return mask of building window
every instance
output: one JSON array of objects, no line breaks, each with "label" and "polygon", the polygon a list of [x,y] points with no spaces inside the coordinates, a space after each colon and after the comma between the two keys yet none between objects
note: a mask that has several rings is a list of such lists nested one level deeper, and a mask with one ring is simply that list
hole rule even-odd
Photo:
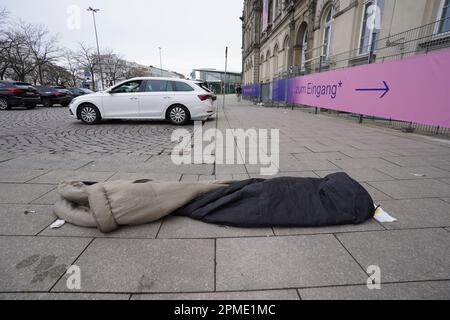
[{"label": "building window", "polygon": [[268,6],[268,21],[270,25],[273,21],[273,0],[270,0]]},{"label": "building window", "polygon": [[442,0],[441,7],[438,18],[440,20],[437,32],[439,34],[443,33],[450,32],[450,0]]},{"label": "building window", "polygon": [[275,77],[278,73],[279,63],[279,49],[277,44],[274,49],[273,60],[273,74]]},{"label": "building window", "polygon": [[303,37],[302,42],[301,63],[301,67],[303,68],[305,67],[306,59],[306,53],[308,49],[308,32],[307,27],[304,32],[304,33]]},{"label": "building window", "polygon": [[329,57],[330,53],[331,42],[332,36],[333,19],[334,11],[333,7],[330,7],[327,12],[325,16],[324,27],[323,48],[322,56]]},{"label": "building window", "polygon": [[384,7],[384,0],[372,0],[374,1],[369,1],[364,5],[363,12],[360,41],[359,46],[359,54],[365,54],[369,53],[371,46],[372,42],[375,42],[375,50],[377,47],[377,41],[379,37],[381,25],[381,20],[382,14]]}]

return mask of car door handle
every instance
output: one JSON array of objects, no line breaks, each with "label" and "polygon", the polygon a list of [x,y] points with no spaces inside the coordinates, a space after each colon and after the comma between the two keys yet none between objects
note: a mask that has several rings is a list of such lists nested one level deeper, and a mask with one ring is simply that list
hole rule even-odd
[{"label": "car door handle", "polygon": [[171,99],[171,97],[164,97],[164,99]]},{"label": "car door handle", "polygon": [[138,98],[136,97],[131,97],[130,100],[138,100]]}]

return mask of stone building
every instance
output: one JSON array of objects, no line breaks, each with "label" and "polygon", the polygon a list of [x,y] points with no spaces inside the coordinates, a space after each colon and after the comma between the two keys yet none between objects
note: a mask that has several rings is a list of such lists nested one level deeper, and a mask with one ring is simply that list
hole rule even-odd
[{"label": "stone building", "polygon": [[[243,84],[266,83],[287,75],[297,75],[317,71],[318,65],[323,69],[351,66],[366,63],[373,44],[387,49],[379,51],[373,60],[384,61],[392,57],[418,51],[432,49],[437,40],[441,43],[446,41],[450,43],[450,0],[279,0],[244,0],[244,9],[242,19],[243,33]],[[427,42],[410,41],[404,37],[424,39],[421,33],[426,33]],[[376,28],[372,30],[366,27],[372,18]]]}]

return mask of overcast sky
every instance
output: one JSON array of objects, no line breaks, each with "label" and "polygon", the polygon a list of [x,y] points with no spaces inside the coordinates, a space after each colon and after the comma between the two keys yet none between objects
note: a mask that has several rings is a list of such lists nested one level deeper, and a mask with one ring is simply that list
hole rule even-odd
[{"label": "overcast sky", "polygon": [[[80,41],[95,46],[95,39],[92,16],[85,10],[90,6],[101,9],[97,16],[97,23],[101,48],[110,48],[124,56],[127,60],[158,67],[160,63],[158,47],[162,47],[163,67],[187,75],[195,68],[208,68],[225,69],[225,47],[229,45],[229,71],[241,71],[241,22],[239,18],[242,14],[243,0],[130,0],[126,1],[106,0],[2,0],[0,7],[6,7],[13,19],[21,19],[27,22],[46,25],[51,32],[59,35],[60,45],[64,47],[75,48]],[[68,14],[74,9],[73,4],[79,8],[80,20],[79,28],[76,27],[76,16]],[[69,28],[67,23],[75,27]]]}]

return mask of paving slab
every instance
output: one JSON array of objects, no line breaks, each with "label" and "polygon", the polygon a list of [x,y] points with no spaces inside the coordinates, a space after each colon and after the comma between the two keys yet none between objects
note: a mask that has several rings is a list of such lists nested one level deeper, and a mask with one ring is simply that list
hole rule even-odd
[{"label": "paving slab", "polygon": [[448,203],[450,203],[450,198],[443,198],[442,200]]},{"label": "paving slab", "polygon": [[340,169],[331,162],[327,160],[301,160],[291,161],[287,162],[280,159],[280,172],[295,172],[306,171],[331,170],[335,170]]},{"label": "paving slab", "polygon": [[116,231],[106,234],[101,232],[95,228],[84,228],[72,225],[67,223],[62,227],[58,229],[52,229],[48,227],[38,235],[41,236],[70,237],[104,238],[119,238],[142,239],[154,239],[158,233],[158,231],[161,225],[161,221],[157,222],[143,225],[135,226],[124,226]]},{"label": "paving slab", "polygon": [[450,279],[450,239],[450,234],[443,229],[417,229],[415,230],[402,230],[341,234],[337,236],[342,243],[352,255],[361,265],[365,269],[373,265],[379,266],[381,270],[382,282],[420,281],[443,280]]},{"label": "paving slab", "polygon": [[[54,219],[51,206],[33,205],[8,205],[2,204],[0,207],[0,235],[35,235],[48,226]],[[35,211],[35,213],[29,213],[25,214],[26,211]]]},{"label": "paving slab", "polygon": [[62,155],[42,154],[37,155],[31,155],[23,156],[4,162],[0,163],[0,170],[10,169],[37,170],[55,170],[59,169],[64,170],[75,170],[80,168],[84,166],[91,161],[87,158],[83,159],[67,156]]},{"label": "paving slab", "polygon": [[424,156],[419,156],[397,157],[382,157],[385,159],[400,166],[407,167],[426,167],[432,165],[437,165],[441,164],[443,165],[448,164],[448,161],[446,161],[442,159],[434,157],[431,157],[428,155]]},{"label": "paving slab", "polygon": [[42,175],[49,171],[45,170],[24,170],[12,169],[8,169],[2,168],[4,169],[0,169],[0,183],[24,183]]},{"label": "paving slab", "polygon": [[272,236],[274,235],[271,228],[264,228],[260,229],[254,228],[235,228],[203,223],[203,222],[184,217],[166,217],[157,238],[169,239],[196,238],[215,238],[238,237]]},{"label": "paving slab", "polygon": [[176,294],[153,294],[133,295],[131,300],[190,300],[188,301],[222,300],[226,301],[233,300],[299,300],[298,293],[294,290],[278,290],[256,291],[227,292],[196,293]]},{"label": "paving slab", "polygon": [[58,184],[64,181],[80,181],[101,182],[105,181],[112,176],[116,172],[98,172],[76,171],[54,170],[28,182],[33,183],[54,184]]},{"label": "paving slab", "polygon": [[379,158],[382,157],[396,156],[396,155],[393,151],[383,150],[373,150],[353,151],[346,150],[341,153],[348,157],[350,157],[356,159]]},{"label": "paving slab", "polygon": [[48,301],[61,300],[65,301],[78,300],[84,300],[88,301],[95,300],[129,300],[130,295],[126,294],[98,294],[76,293],[0,293],[0,300],[22,300],[29,301],[44,300]]},{"label": "paving slab", "polygon": [[396,166],[396,165],[383,159],[379,158],[370,158],[366,159],[352,159],[330,160],[333,164],[342,169],[358,169],[375,168],[379,168]]},{"label": "paving slab", "polygon": [[116,154],[106,157],[102,157],[93,161],[86,165],[82,169],[83,171],[106,172],[115,172],[119,171],[130,172],[141,172],[146,171],[146,168],[148,168],[148,160],[151,156],[130,156],[126,154]]},{"label": "paving slab", "polygon": [[221,291],[273,289],[280,288],[311,287],[315,286],[352,284],[365,283],[366,275],[334,237],[330,235],[320,235],[316,236],[308,236],[260,238],[217,239],[217,267],[216,271],[217,283],[217,290]]},{"label": "paving slab", "polygon": [[66,273],[67,267],[73,263],[78,255],[84,250],[89,243],[91,239],[61,238],[44,238],[13,236],[1,237],[0,256],[0,287],[2,292],[45,291],[49,291],[62,275]]},{"label": "paving slab", "polygon": [[253,178],[268,179],[282,177],[287,177],[306,178],[318,178],[318,175],[316,174],[312,171],[305,171],[303,172],[281,172],[275,175],[267,176],[262,175],[258,174],[251,174],[250,177]]},{"label": "paving slab", "polygon": [[275,235],[279,236],[302,235],[327,234],[334,234],[350,232],[359,232],[374,231],[385,230],[385,228],[380,224],[373,219],[363,224],[357,225],[333,226],[329,227],[311,228],[274,228]]},{"label": "paving slab", "polygon": [[215,171],[216,175],[225,174],[246,174],[247,172],[245,165],[235,164],[233,165],[216,165],[215,167]]},{"label": "paving slab", "polygon": [[40,197],[32,202],[30,203],[33,204],[49,205],[53,206],[56,202],[60,200],[61,198],[56,188],[48,193]]},{"label": "paving slab", "polygon": [[446,300],[450,299],[450,281],[437,281],[435,282],[418,282],[406,283],[382,284],[381,290],[370,290],[365,286],[350,286],[340,287],[314,288],[298,290],[303,300]]},{"label": "paving slab", "polygon": [[450,204],[445,202],[440,199],[415,199],[411,200],[389,200],[381,202],[384,210],[399,220],[395,222],[383,224],[386,228],[391,229],[420,228],[445,227],[450,226]]},{"label": "paving slab", "polygon": [[[81,268],[83,275],[82,290],[91,293],[99,292],[104,293],[139,293],[204,292],[214,290],[214,240],[143,240],[121,239],[96,239],[75,263]],[[64,276],[55,287],[55,291],[66,291],[65,286],[66,280]]]},{"label": "paving slab", "polygon": [[450,155],[450,148],[446,147],[437,147],[429,148],[431,147],[427,147],[423,148],[419,148],[419,149],[415,148],[411,149],[412,148],[397,148],[393,151],[397,154],[401,156],[419,156],[440,155]]},{"label": "paving slab", "polygon": [[125,180],[130,181],[144,179],[148,179],[156,181],[180,181],[181,179],[182,174],[162,173],[134,173],[122,172],[118,172],[108,179],[108,181]]},{"label": "paving slab", "polygon": [[333,152],[352,151],[357,151],[359,150],[354,147],[349,145],[328,145],[330,146],[321,145],[317,144],[317,145],[310,144],[305,146],[313,152],[318,153],[329,152]]},{"label": "paving slab", "polygon": [[393,199],[385,193],[375,188],[371,185],[368,183],[361,183],[361,184],[369,193],[374,201],[377,202],[387,200]]},{"label": "paving slab", "polygon": [[321,160],[336,160],[347,159],[350,157],[339,152],[327,152],[323,153],[319,153],[299,154],[293,154],[294,157],[298,160],[308,161]]},{"label": "paving slab", "polygon": [[450,179],[441,179],[439,180],[450,185]]},{"label": "paving slab", "polygon": [[213,174],[214,169],[214,165],[203,164],[199,165],[195,164],[175,165],[170,157],[166,156],[154,156],[149,160],[142,166],[141,170],[124,170],[130,172],[139,172],[143,171],[146,173],[155,173],[168,172],[173,173],[188,174],[209,175]]},{"label": "paving slab", "polygon": [[198,182],[199,178],[199,175],[182,175],[181,182]]},{"label": "paving slab", "polygon": [[395,199],[431,198],[446,197],[450,196],[450,185],[444,183],[436,180],[403,180],[401,181],[394,181],[374,182],[370,182],[370,185],[374,187]]},{"label": "paving slab", "polygon": [[[388,168],[383,168],[377,169],[382,172],[396,179],[403,180],[413,180],[426,179],[441,178],[450,177],[450,172],[446,171],[433,167],[390,167]],[[390,178],[386,180],[391,180]]]},{"label": "paving slab", "polygon": [[394,179],[390,176],[381,172],[377,169],[369,168],[364,169],[349,169],[341,170],[319,171],[314,172],[321,177],[326,177],[327,175],[339,172],[344,172],[346,173],[355,180],[359,182],[384,181],[391,180]]},{"label": "paving slab", "polygon": [[56,187],[54,185],[34,184],[10,184],[0,183],[0,203],[19,204],[25,204],[29,203],[38,198],[46,194]]}]

